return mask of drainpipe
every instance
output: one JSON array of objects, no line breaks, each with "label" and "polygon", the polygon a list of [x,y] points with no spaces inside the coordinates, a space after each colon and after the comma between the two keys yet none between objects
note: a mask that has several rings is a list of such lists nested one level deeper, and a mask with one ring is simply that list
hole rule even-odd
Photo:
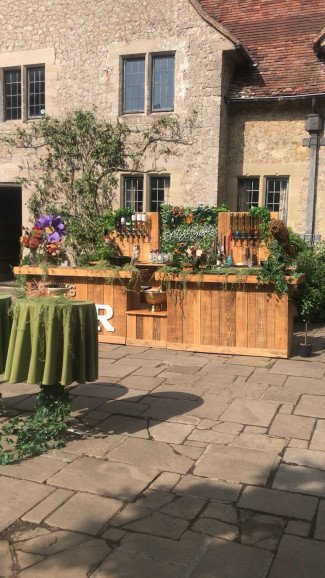
[{"label": "drainpipe", "polygon": [[[324,139],[320,137],[323,127],[323,120],[318,113],[312,112],[314,113],[308,115],[305,125],[306,130],[309,132],[309,138],[303,140],[303,145],[310,147],[310,164],[308,190],[307,205],[306,226],[304,238],[312,246],[315,241],[320,239],[320,237],[315,235],[315,214],[317,194],[317,185],[318,165],[319,147],[325,144]],[[313,102],[313,111],[315,106],[315,102]]]}]

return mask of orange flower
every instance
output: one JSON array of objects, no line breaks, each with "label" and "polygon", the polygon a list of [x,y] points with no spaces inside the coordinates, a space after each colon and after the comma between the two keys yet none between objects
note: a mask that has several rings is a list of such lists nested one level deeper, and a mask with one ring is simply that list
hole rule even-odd
[{"label": "orange flower", "polygon": [[192,224],[192,223],[194,219],[194,217],[192,213],[191,213],[187,215],[186,220],[186,224]]}]

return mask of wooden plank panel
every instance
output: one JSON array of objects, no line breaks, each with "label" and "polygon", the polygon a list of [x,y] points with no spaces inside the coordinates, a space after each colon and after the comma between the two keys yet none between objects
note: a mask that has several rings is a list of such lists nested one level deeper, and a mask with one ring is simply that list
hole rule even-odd
[{"label": "wooden plank panel", "polygon": [[235,346],[236,336],[236,294],[234,290],[228,289],[219,293],[221,298],[220,303],[220,345],[227,346]]},{"label": "wooden plank panel", "polygon": [[266,343],[266,349],[275,349],[275,310],[276,306],[277,294],[269,292],[267,296],[267,309],[266,322],[267,326]]},{"label": "wooden plank panel", "polygon": [[123,286],[118,283],[114,283],[111,287],[112,287],[113,294],[114,326],[117,334],[126,336],[126,322],[127,300],[127,291]]},{"label": "wooden plank panel", "polygon": [[257,290],[251,287],[247,289],[248,307],[247,311],[248,315],[248,342],[247,344],[249,348],[256,348],[256,296]]},{"label": "wooden plank panel", "polygon": [[160,332],[161,341],[167,343],[167,318],[160,318],[161,323]]},{"label": "wooden plank panel", "polygon": [[236,292],[236,340],[235,344],[239,347],[247,347],[248,343],[248,295],[246,290],[240,290]]},{"label": "wooden plank panel", "polygon": [[220,312],[221,296],[220,298],[221,292],[221,286],[216,284],[210,284],[211,292],[211,309],[210,313],[211,317],[211,340],[210,344],[216,346],[220,344]]},{"label": "wooden plank panel", "polygon": [[174,349],[180,351],[189,351],[211,353],[216,353],[228,355],[241,355],[245,356],[249,355],[253,356],[264,357],[287,358],[287,354],[282,350],[278,350],[276,349],[272,350],[256,348],[243,348],[227,346],[219,346],[197,345],[191,346],[187,344],[171,343],[168,342],[167,349]]},{"label": "wooden plank panel", "polygon": [[212,335],[213,331],[212,322],[212,287],[210,284],[202,287],[201,291],[200,312],[200,320],[201,336],[200,343],[207,345],[212,344]]},{"label": "wooden plank panel", "polygon": [[256,292],[256,347],[264,349],[266,348],[267,340],[266,336],[267,334],[267,290],[262,288]]},{"label": "wooden plank panel", "polygon": [[278,296],[276,309],[275,312],[275,348],[287,352],[288,348],[288,338],[289,322],[288,307],[289,309],[288,296],[285,295]]},{"label": "wooden plank panel", "polygon": [[195,289],[191,288],[187,288],[185,292],[184,296],[182,300],[181,307],[183,315],[182,317],[183,331],[183,342],[191,344],[195,343],[194,338],[194,316],[199,315],[199,311],[195,310],[196,301],[195,296]]},{"label": "wooden plank panel", "polygon": [[93,279],[88,279],[87,286],[87,299],[90,301],[95,302],[94,299],[94,286],[95,284]]},{"label": "wooden plank panel", "polygon": [[88,285],[87,278],[85,277],[80,277],[76,278],[72,277],[69,277],[69,284],[74,285],[76,288],[76,295],[75,299],[78,300],[87,300],[88,298]]},{"label": "wooden plank panel", "polygon": [[168,291],[167,300],[168,323],[167,326],[167,341],[175,343],[183,343],[183,313],[181,305],[180,293],[177,289],[173,287]]},{"label": "wooden plank panel", "polygon": [[143,327],[143,340],[153,341],[153,317],[143,317],[144,326]]},{"label": "wooden plank panel", "polygon": [[94,302],[97,304],[103,304],[104,294],[103,279],[96,279],[93,286],[94,288]]},{"label": "wooden plank panel", "polygon": [[132,340],[136,340],[136,316],[131,316],[127,315],[127,334],[126,336],[127,340],[132,339]]}]

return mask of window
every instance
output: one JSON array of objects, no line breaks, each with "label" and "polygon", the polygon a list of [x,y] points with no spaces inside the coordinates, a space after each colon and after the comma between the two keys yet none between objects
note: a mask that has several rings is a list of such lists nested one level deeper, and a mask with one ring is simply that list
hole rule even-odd
[{"label": "window", "polygon": [[135,212],[143,212],[144,208],[143,199],[143,177],[124,177],[124,207],[129,207]]},{"label": "window", "polygon": [[150,204],[151,209],[149,209],[153,212],[159,212],[161,204],[163,204],[167,195],[167,188],[169,191],[170,183],[170,177],[151,177],[150,182],[151,203]]},{"label": "window", "polygon": [[145,58],[140,58],[124,59],[124,69],[123,92],[123,112],[125,113],[144,112],[145,104]]},{"label": "window", "polygon": [[14,69],[8,69],[3,71],[4,97],[4,120],[13,120],[35,118],[42,117],[45,112],[45,66],[39,66],[37,67],[21,67]]},{"label": "window", "polygon": [[278,178],[266,178],[266,207],[270,209],[270,211],[277,212],[281,213],[280,217],[286,220],[287,193],[288,187],[288,178]]},{"label": "window", "polygon": [[32,118],[39,117],[43,115],[45,110],[45,68],[28,68],[27,71],[27,76],[28,114],[28,118]]},{"label": "window", "polygon": [[21,119],[22,110],[21,107],[21,69],[7,70],[4,71],[4,104],[5,112],[4,116],[5,120],[12,120]]},{"label": "window", "polygon": [[239,178],[238,181],[238,189],[237,210],[240,212],[245,212],[249,210],[252,206],[258,206],[259,202],[259,178]]},{"label": "window", "polygon": [[166,56],[154,56],[152,60],[152,111],[172,111],[174,108],[174,79],[175,59],[174,55],[168,55]]}]

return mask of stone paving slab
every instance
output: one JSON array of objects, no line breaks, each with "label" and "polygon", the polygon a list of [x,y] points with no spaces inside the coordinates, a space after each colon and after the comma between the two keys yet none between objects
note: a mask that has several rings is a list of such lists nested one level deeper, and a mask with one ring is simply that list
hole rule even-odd
[{"label": "stone paving slab", "polygon": [[314,516],[318,502],[316,498],[299,494],[290,493],[267,488],[259,488],[250,486],[245,488],[243,493],[240,498],[238,505],[241,508],[264,512],[270,514],[303,519],[304,520],[312,520]]},{"label": "stone paving slab", "polygon": [[59,489],[52,493],[48,497],[22,517],[22,520],[25,521],[34,523],[39,524],[50,514],[64,502],[69,498],[73,496],[73,492],[67,490]]},{"label": "stone paving slab", "polygon": [[310,449],[317,450],[325,451],[325,420],[318,420],[310,443]]},{"label": "stone paving slab", "polygon": [[321,396],[307,395],[302,395],[302,396],[295,410],[295,414],[299,415],[310,416],[321,418],[325,418],[325,397]]},{"label": "stone paving slab", "polygon": [[156,477],[159,472],[152,467],[144,466],[139,467],[132,465],[95,459],[95,458],[82,457],[72,463],[49,479],[47,483],[52,486],[61,487],[77,491],[83,491],[105,496],[121,499],[132,499],[146,487]]},{"label": "stone paving slab", "polygon": [[266,427],[270,424],[279,406],[277,403],[256,400],[236,399],[231,403],[226,410],[220,417],[221,420],[240,423],[248,425],[252,425]]},{"label": "stone paving slab", "polygon": [[20,573],[23,578],[56,578],[59,576],[64,576],[64,578],[77,578],[86,577],[92,569],[96,567],[99,563],[103,561],[110,552],[110,549],[104,540],[93,539],[63,551],[48,558]]},{"label": "stone paving slab", "polygon": [[38,456],[18,464],[13,464],[5,466],[0,466],[0,476],[8,476],[16,478],[38,482],[43,482],[46,480],[58,471],[65,467],[66,464],[61,460],[57,459],[48,459],[42,456]]},{"label": "stone paving slab", "polygon": [[194,471],[195,475],[210,477],[225,480],[230,482],[234,482],[252,484],[265,484],[268,478],[274,463],[275,457],[274,453],[257,450],[253,450],[249,448],[233,447],[229,447],[212,445],[203,456]]},{"label": "stone paving slab", "polygon": [[278,414],[275,418],[273,422],[269,432],[271,436],[277,436],[287,438],[294,438],[306,440],[310,439],[314,428],[315,420],[309,417],[294,415]]},{"label": "stone paving slab", "polygon": [[51,515],[46,520],[46,524],[53,527],[82,532],[87,534],[96,535],[101,529],[113,516],[123,506],[123,502],[115,499],[82,493],[77,493],[61,506]]},{"label": "stone paving slab", "polygon": [[193,460],[181,455],[177,455],[168,444],[161,442],[154,442],[150,440],[134,439],[128,438],[116,448],[110,452],[108,459],[122,463],[136,465],[140,467],[144,467],[148,464],[157,471],[166,470],[176,473],[187,473],[193,464]]},{"label": "stone paving slab", "polygon": [[0,532],[8,527],[12,524],[28,511],[45,498],[54,490],[54,489],[37,483],[3,476],[4,477],[0,477]]},{"label": "stone paving slab", "polygon": [[191,578],[265,578],[273,557],[269,552],[243,545],[215,539],[210,545],[191,574]]},{"label": "stone paving slab", "polygon": [[298,376],[312,378],[323,378],[325,370],[325,364],[321,363],[315,361],[312,363],[304,361],[286,360],[282,359],[276,361],[272,368],[269,370],[270,374],[283,374],[289,376]]},{"label": "stone paving slab", "polygon": [[275,477],[273,487],[277,489],[317,496],[325,497],[325,472],[307,467],[295,466],[291,466],[283,464],[279,468]]},{"label": "stone paving slab", "polygon": [[179,541],[143,534],[129,534],[122,540],[122,545],[125,549],[140,553],[141,555],[158,560],[180,564],[188,564],[193,561],[208,542],[205,537],[189,531],[184,534]]},{"label": "stone paving slab", "polygon": [[112,553],[93,576],[93,578],[140,578],[185,578],[187,571],[184,566],[174,564],[142,556],[122,547]]},{"label": "stone paving slab", "polygon": [[295,536],[284,535],[281,541],[279,550],[272,567],[269,578],[323,578],[325,575],[325,551],[323,543],[305,539]]},{"label": "stone paving slab", "polygon": [[175,487],[173,491],[177,493],[223,501],[232,502],[236,500],[242,488],[240,484],[230,483],[214,479],[190,475],[186,475],[182,479]]}]

